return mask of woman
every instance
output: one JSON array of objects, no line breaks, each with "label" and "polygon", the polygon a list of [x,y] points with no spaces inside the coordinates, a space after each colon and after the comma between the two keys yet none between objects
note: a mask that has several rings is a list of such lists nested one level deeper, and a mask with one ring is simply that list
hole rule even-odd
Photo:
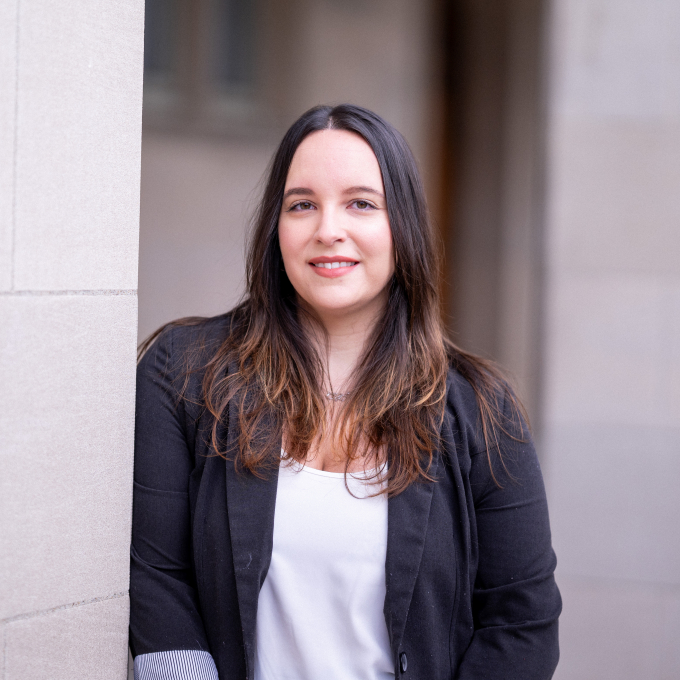
[{"label": "woman", "polygon": [[257,218],[248,258],[248,296],[230,314],[207,320],[191,319],[169,325],[146,343],[139,367],[131,579],[131,643],[137,679],[192,678],[283,680],[415,678],[426,680],[550,679],[558,660],[557,621],[561,606],[556,586],[545,495],[537,460],[515,396],[489,365],[446,342],[440,321],[435,250],[417,167],[403,137],[378,116],[357,106],[310,109],[290,128],[275,155]]}]

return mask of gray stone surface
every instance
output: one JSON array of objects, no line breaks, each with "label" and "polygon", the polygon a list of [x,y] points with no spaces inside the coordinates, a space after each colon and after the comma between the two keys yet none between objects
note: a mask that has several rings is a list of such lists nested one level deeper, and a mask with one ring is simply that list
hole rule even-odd
[{"label": "gray stone surface", "polygon": [[128,590],[128,577],[134,409],[134,385],[137,305],[134,295],[104,296],[95,295],[0,296],[0,431],[4,432],[0,456],[1,574],[2,589],[0,618],[4,618]]},{"label": "gray stone surface", "polygon": [[641,0],[552,0],[551,7],[553,17],[551,36],[551,92],[554,103],[561,113],[573,118],[647,119],[680,115],[680,49],[678,41],[678,28],[680,24],[680,4],[673,0],[656,0],[652,3]]},{"label": "gray stone surface", "polygon": [[639,679],[667,680],[680,677],[680,535],[677,530],[680,504],[680,184],[680,6],[676,1],[556,0],[552,4],[546,275],[545,429],[543,436],[546,478],[564,607],[561,629],[562,658],[555,677],[561,680]]},{"label": "gray stone surface", "polygon": [[22,290],[135,289],[137,285],[137,255],[141,129],[143,22],[144,4],[138,0],[108,0],[94,5],[88,0],[70,0],[65,3],[38,0],[21,3],[19,20],[18,131],[15,255],[15,287]]},{"label": "gray stone surface", "polygon": [[127,625],[129,613],[129,602],[126,595],[110,599],[78,605],[10,622],[5,627],[5,651],[4,680],[122,680],[126,677],[127,661]]},{"label": "gray stone surface", "polygon": [[0,677],[4,680],[125,678],[127,653],[129,536],[130,532],[137,304],[136,300],[144,3],[139,0],[63,1],[0,2],[0,386]]},{"label": "gray stone surface", "polygon": [[554,267],[583,270],[595,269],[600,272],[669,275],[680,275],[680,241],[677,237],[680,211],[680,111],[675,118],[664,122],[626,119],[584,121],[580,119],[560,121],[554,133],[556,145],[553,172],[556,186],[551,205],[551,257]]},{"label": "gray stone surface", "polygon": [[0,290],[7,290],[11,287],[12,277],[12,261],[14,165],[16,70],[16,43],[17,31],[16,26],[17,0],[8,0],[0,4]]},{"label": "gray stone surface", "polygon": [[669,296],[670,300],[669,312],[666,317],[667,329],[668,327],[666,341],[671,359],[667,374],[669,407],[671,419],[676,423],[680,423],[680,285],[675,287],[673,293]]},{"label": "gray stone surface", "polygon": [[593,270],[589,272],[556,273],[547,296],[545,413],[547,422],[607,422],[671,427],[679,423],[677,375],[680,371],[678,344],[680,340],[677,318],[680,313],[680,277],[665,277],[625,273],[609,274]]},{"label": "gray stone surface", "polygon": [[680,428],[643,427],[630,424],[579,423],[554,427],[545,445],[551,454],[544,468],[549,497],[554,544],[561,572],[569,575],[657,583],[680,587],[680,542],[677,537],[677,519],[680,515],[680,495],[677,488],[680,475]]},{"label": "gray stone surface", "polygon": [[560,635],[563,652],[554,680],[639,680],[648,678],[658,680],[676,680],[680,675],[680,656],[677,638],[680,612],[680,587],[620,580],[579,578],[560,575],[558,571],[558,582],[564,598],[564,609],[560,622]]}]

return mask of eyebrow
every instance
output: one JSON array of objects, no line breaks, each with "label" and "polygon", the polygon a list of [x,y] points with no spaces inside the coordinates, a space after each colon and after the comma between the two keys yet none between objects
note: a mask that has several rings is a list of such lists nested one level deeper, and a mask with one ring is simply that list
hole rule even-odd
[{"label": "eyebrow", "polygon": [[311,189],[303,187],[293,187],[285,192],[283,198],[284,200],[292,195],[300,195],[307,196],[315,194]]},{"label": "eyebrow", "polygon": [[[369,186],[357,185],[349,188],[343,191],[345,195],[359,192],[360,193],[368,193],[376,195],[384,199],[384,195],[379,191]],[[294,187],[289,189],[284,193],[283,200],[284,200],[293,195],[309,196],[315,194],[312,189],[304,187]]]},{"label": "eyebrow", "polygon": [[342,194],[363,193],[370,193],[378,196],[384,199],[384,195],[379,191],[373,188],[368,186],[359,185],[348,188]]}]

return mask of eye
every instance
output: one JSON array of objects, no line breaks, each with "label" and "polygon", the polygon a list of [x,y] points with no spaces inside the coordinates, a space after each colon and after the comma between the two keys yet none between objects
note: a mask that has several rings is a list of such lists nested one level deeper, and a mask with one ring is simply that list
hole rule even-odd
[{"label": "eye", "polygon": [[287,211],[305,211],[313,209],[315,207],[311,202],[307,201],[300,201],[293,204]]},{"label": "eye", "polygon": [[362,199],[357,199],[350,204],[358,209],[363,211],[377,208],[376,206],[366,200]]}]

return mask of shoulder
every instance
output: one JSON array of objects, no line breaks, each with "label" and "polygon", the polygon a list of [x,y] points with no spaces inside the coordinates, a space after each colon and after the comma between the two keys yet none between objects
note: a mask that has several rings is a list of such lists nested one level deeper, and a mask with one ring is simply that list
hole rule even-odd
[{"label": "shoulder", "polygon": [[158,344],[172,347],[174,353],[180,354],[203,350],[208,351],[214,346],[223,342],[229,337],[233,312],[229,312],[218,316],[210,317],[187,317],[170,322],[161,328],[151,346]]},{"label": "shoulder", "polygon": [[446,414],[449,419],[459,441],[471,456],[485,449],[482,422],[482,415],[478,396],[472,383],[454,367],[450,367],[447,374],[446,407]]},{"label": "shoulder", "polygon": [[499,374],[486,376],[486,381],[479,380],[475,385],[474,377],[465,376],[452,365],[447,374],[447,390],[446,413],[459,445],[463,447],[467,454],[472,458],[481,453],[489,454],[493,459],[517,448],[517,443],[531,443],[530,429],[521,403],[511,385]]},{"label": "shoulder", "polygon": [[463,376],[455,367],[450,366],[447,374],[446,383],[446,388],[447,410],[460,417],[466,419],[473,415],[478,414],[479,410],[474,389],[470,381]]},{"label": "shoulder", "polygon": [[230,336],[233,312],[213,317],[188,317],[169,322],[153,334],[141,347],[140,365],[161,362],[171,369],[177,369],[184,365],[191,368],[210,358]]},{"label": "shoulder", "polygon": [[176,320],[165,325],[154,334],[141,346],[137,374],[138,390],[146,383],[162,384],[168,392],[192,398],[199,397],[203,375],[208,364],[218,353],[223,344],[230,338],[233,314],[230,312],[222,315],[208,318],[193,317]]}]

